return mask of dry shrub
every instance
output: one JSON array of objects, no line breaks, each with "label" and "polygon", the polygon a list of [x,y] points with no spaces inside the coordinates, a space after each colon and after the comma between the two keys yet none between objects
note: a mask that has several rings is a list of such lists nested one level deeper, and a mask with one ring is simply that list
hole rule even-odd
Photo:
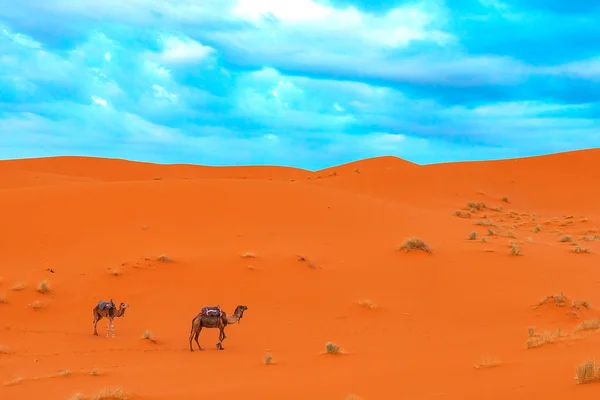
[{"label": "dry shrub", "polygon": [[12,286],[12,290],[15,291],[20,291],[24,290],[26,286],[22,283],[18,282]]},{"label": "dry shrub", "polygon": [[325,347],[325,354],[335,354],[333,355],[342,354],[342,352],[343,352],[340,346],[334,343],[330,342],[328,342]]},{"label": "dry shrub", "polygon": [[586,320],[580,323],[575,329],[575,331],[593,330],[597,330],[600,329],[600,320],[598,319],[593,319],[589,320]]},{"label": "dry shrub", "polygon": [[399,250],[403,250],[406,252],[416,250],[420,250],[424,251],[428,253],[432,253],[432,251],[425,242],[421,239],[417,237],[410,237],[412,238],[407,238],[404,242],[399,248]]},{"label": "dry shrub", "polygon": [[536,348],[546,344],[554,343],[554,341],[562,336],[560,328],[554,333],[550,331],[546,331],[538,335],[532,336],[527,340],[526,345],[528,349]]},{"label": "dry shrub", "polygon": [[491,357],[492,358],[485,357],[487,358],[482,358],[481,361],[474,366],[476,369],[480,369],[491,368],[499,366],[501,362],[495,358]]},{"label": "dry shrub", "polygon": [[532,232],[537,233],[542,229],[541,225],[539,224],[537,224],[533,229],[532,227]]},{"label": "dry shrub", "polygon": [[590,253],[591,251],[591,249],[586,247],[583,247],[578,244],[571,250],[574,253],[580,254],[583,253]]},{"label": "dry shrub", "polygon": [[90,375],[95,376],[99,376],[100,374],[100,372],[98,368],[94,368],[90,371]]},{"label": "dry shrub", "polygon": [[65,369],[66,370],[60,370],[58,374],[61,376],[62,376],[66,377],[71,375],[71,372],[70,371]]},{"label": "dry shrub", "polygon": [[265,365],[270,365],[272,364],[273,358],[271,354],[267,352],[264,356],[263,359]]},{"label": "dry shrub", "polygon": [[488,220],[479,220],[474,224],[481,226],[490,226],[494,227],[497,225],[490,219],[486,219]]},{"label": "dry shrub", "polygon": [[485,203],[481,202],[478,202],[470,201],[467,203],[467,207],[477,210],[482,210],[486,208],[486,207]]},{"label": "dry shrub", "polygon": [[257,256],[257,255],[251,252],[243,252],[242,254],[241,252],[241,257],[244,258],[256,258]]},{"label": "dry shrub", "polygon": [[585,241],[595,241],[600,239],[600,235],[592,235],[588,236],[582,236],[580,239],[580,240]]},{"label": "dry shrub", "polygon": [[468,239],[471,240],[476,240],[477,238],[477,234],[476,232],[472,232],[468,235]]},{"label": "dry shrub", "polygon": [[366,299],[359,299],[361,300],[357,300],[356,302],[359,306],[368,308],[372,310],[378,308],[379,308],[379,306],[371,301]]},{"label": "dry shrub", "polygon": [[131,398],[122,388],[118,387],[119,388],[106,388],[101,390],[92,396],[92,400],[127,400]]},{"label": "dry shrub", "polygon": [[547,296],[539,302],[533,307],[534,310],[551,300],[552,300],[555,305],[559,307],[560,307],[564,306],[567,300],[567,298],[562,292],[559,294]]},{"label": "dry shrub", "polygon": [[150,330],[146,330],[142,333],[141,337],[143,340],[147,340],[153,343],[155,343],[157,342],[152,333]]},{"label": "dry shrub", "polygon": [[44,302],[39,301],[35,301],[31,303],[26,306],[35,310],[39,310],[45,308],[47,304]]},{"label": "dry shrub", "polygon": [[156,259],[156,261],[161,262],[170,262],[173,260],[167,255],[164,254],[159,256]]},{"label": "dry shrub", "polygon": [[572,307],[576,309],[578,309],[581,307],[583,307],[587,309],[590,309],[590,306],[588,302],[584,300],[584,301],[573,300],[572,303]]},{"label": "dry shrub", "polygon": [[520,247],[519,247],[513,242],[510,247],[510,255],[516,256],[521,255],[521,251]]},{"label": "dry shrub", "polygon": [[460,210],[456,210],[453,215],[462,218],[471,218],[472,216],[473,215],[469,212],[464,211]]},{"label": "dry shrub", "polygon": [[570,242],[572,241],[572,237],[568,235],[566,235],[562,236],[559,240],[561,242]]},{"label": "dry shrub", "polygon": [[575,378],[577,384],[585,384],[595,382],[600,380],[600,365],[594,360],[590,359],[576,367],[576,373]]},{"label": "dry shrub", "polygon": [[44,280],[38,283],[37,290],[38,292],[44,294],[49,292],[50,290],[49,284],[47,280]]}]

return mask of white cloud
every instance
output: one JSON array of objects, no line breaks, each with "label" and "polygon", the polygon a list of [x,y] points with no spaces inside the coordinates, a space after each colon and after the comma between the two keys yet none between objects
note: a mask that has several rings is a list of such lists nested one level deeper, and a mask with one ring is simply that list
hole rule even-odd
[{"label": "white cloud", "polygon": [[108,103],[107,102],[106,100],[99,97],[93,96],[91,96],[91,98],[94,103],[104,107],[106,107]]},{"label": "white cloud", "polygon": [[163,51],[158,55],[158,59],[164,63],[169,64],[186,64],[197,63],[204,60],[214,53],[215,51],[212,47],[203,45],[195,41],[188,38],[180,38],[173,36],[171,36],[163,39]]}]

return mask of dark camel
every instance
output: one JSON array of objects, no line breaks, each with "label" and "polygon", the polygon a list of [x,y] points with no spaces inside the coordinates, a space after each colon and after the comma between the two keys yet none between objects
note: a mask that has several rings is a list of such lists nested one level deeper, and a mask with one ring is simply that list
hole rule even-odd
[{"label": "dark camel", "polygon": [[116,317],[121,317],[124,315],[126,308],[130,306],[125,303],[121,303],[117,310],[112,299],[107,302],[101,301],[100,300],[93,310],[94,318],[93,322],[94,326],[94,335],[98,336],[97,329],[97,324],[100,319],[105,318],[109,319],[106,335],[106,337],[109,337],[109,331],[112,332],[113,339],[115,336],[113,320]]},{"label": "dark camel", "polygon": [[229,316],[217,306],[213,307],[203,307],[201,311],[192,321],[192,325],[189,340],[190,351],[194,352],[192,345],[192,339],[194,339],[197,344],[199,350],[203,350],[200,345],[198,339],[200,333],[203,328],[217,328],[220,330],[219,341],[216,346],[218,350],[223,350],[222,342],[226,337],[224,330],[227,324],[240,323],[244,312],[248,307],[244,305],[238,305],[234,311],[233,315]]}]

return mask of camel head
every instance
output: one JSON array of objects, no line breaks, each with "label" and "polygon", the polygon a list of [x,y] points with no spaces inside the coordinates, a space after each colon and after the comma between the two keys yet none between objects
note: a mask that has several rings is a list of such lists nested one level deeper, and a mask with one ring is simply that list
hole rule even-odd
[{"label": "camel head", "polygon": [[120,304],[119,308],[121,309],[125,309],[129,307],[130,306],[126,303],[120,303]]},{"label": "camel head", "polygon": [[243,316],[244,310],[245,312],[248,308],[247,306],[243,305],[238,305],[235,310],[234,313],[234,315],[238,317],[238,322],[239,324]]}]

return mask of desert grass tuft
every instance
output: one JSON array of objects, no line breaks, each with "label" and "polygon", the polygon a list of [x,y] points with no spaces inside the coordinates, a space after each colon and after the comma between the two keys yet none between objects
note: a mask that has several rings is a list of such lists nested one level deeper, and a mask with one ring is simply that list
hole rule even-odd
[{"label": "desert grass tuft", "polygon": [[535,328],[533,327],[529,327],[528,330],[528,335],[529,337],[533,337],[535,334]]},{"label": "desert grass tuft", "polygon": [[490,219],[486,219],[488,220],[479,220],[474,224],[481,226],[489,226],[493,227],[498,226]]},{"label": "desert grass tuft", "polygon": [[20,291],[24,290],[26,286],[22,283],[18,282],[12,286],[12,290],[15,291]]},{"label": "desert grass tuft", "polygon": [[48,305],[44,302],[40,301],[35,301],[31,303],[26,306],[35,310],[39,310],[44,308]]},{"label": "desert grass tuft", "polygon": [[511,244],[510,251],[510,255],[516,256],[521,255],[521,251],[520,247],[518,247],[514,242],[512,243]]},{"label": "desert grass tuft", "polygon": [[328,342],[325,347],[325,354],[332,354],[336,355],[338,354],[342,354],[342,350],[340,346],[334,343],[330,342]]},{"label": "desert grass tuft", "polygon": [[554,295],[547,296],[540,301],[535,305],[533,307],[534,310],[551,300],[552,300],[555,305],[559,307],[563,307],[566,304],[567,298],[561,291],[561,293]]},{"label": "desert grass tuft", "polygon": [[482,242],[487,242],[487,239],[484,235],[481,239]]},{"label": "desert grass tuft", "polygon": [[98,368],[94,368],[90,371],[90,375],[95,376],[99,376],[100,374],[100,370]]},{"label": "desert grass tuft", "polygon": [[575,331],[593,330],[597,330],[600,329],[600,320],[598,319],[593,319],[589,320],[586,320],[580,323],[575,329]]},{"label": "desert grass tuft", "polygon": [[559,240],[560,242],[564,242],[564,243],[568,242],[572,242],[572,237],[568,235],[566,235],[562,236]]},{"label": "desert grass tuft", "polygon": [[432,251],[426,243],[421,239],[417,237],[413,237],[405,239],[404,243],[399,247],[399,250],[403,250],[406,252],[416,250],[420,250],[424,251],[428,253],[432,253]]},{"label": "desert grass tuft", "polygon": [[156,261],[161,262],[170,262],[173,260],[167,255],[164,254],[159,256],[156,259]]},{"label": "desert grass tuft", "polygon": [[540,231],[541,231],[542,228],[540,224],[536,224],[534,228],[532,228],[532,232],[537,233]]},{"label": "desert grass tuft", "polygon": [[583,247],[578,244],[571,250],[574,253],[580,254],[583,253],[590,253],[591,251],[591,249],[586,247]]},{"label": "desert grass tuft", "polygon": [[471,218],[472,216],[473,215],[469,212],[464,211],[460,210],[456,210],[453,215],[462,218]]},{"label": "desert grass tuft", "polygon": [[62,376],[66,377],[71,375],[71,372],[70,371],[65,369],[66,370],[60,370],[58,374],[61,376]]},{"label": "desert grass tuft", "polygon": [[600,235],[592,235],[588,236],[582,236],[580,239],[580,240],[585,241],[595,241],[600,240]]},{"label": "desert grass tuft", "polygon": [[372,310],[380,307],[376,304],[370,300],[366,299],[360,299],[355,302],[359,305],[359,306],[371,309]]},{"label": "desert grass tuft", "polygon": [[470,201],[467,203],[467,207],[477,210],[482,210],[486,208],[486,207],[485,203],[481,202],[478,202]]},{"label": "desert grass tuft", "polygon": [[147,340],[153,343],[156,343],[156,340],[150,330],[146,330],[142,333],[141,337],[143,340]]},{"label": "desert grass tuft", "polygon": [[49,292],[50,290],[49,284],[47,280],[44,280],[38,283],[37,290],[38,292],[44,294]]},{"label": "desert grass tuft", "polygon": [[264,356],[263,359],[264,364],[267,365],[271,365],[273,360],[273,358],[271,354],[267,352]]},{"label": "desert grass tuft", "polygon": [[129,400],[130,396],[120,387],[116,388],[105,388],[101,390],[92,396],[91,400]]},{"label": "desert grass tuft", "polygon": [[239,255],[243,258],[257,258],[257,255],[251,252],[244,252]]},{"label": "desert grass tuft", "polygon": [[527,350],[528,349],[536,348],[546,344],[554,343],[555,339],[562,335],[559,329],[555,334],[549,331],[546,331],[537,336],[533,336],[528,339],[526,343]]},{"label": "desert grass tuft", "polygon": [[502,363],[497,359],[492,357],[491,358],[485,357],[487,358],[482,358],[479,363],[478,363],[474,366],[476,369],[480,369],[493,368],[498,366]]},{"label": "desert grass tuft", "polygon": [[468,239],[471,240],[476,240],[477,238],[477,234],[476,232],[472,232],[468,235]]},{"label": "desert grass tuft", "polygon": [[508,203],[510,202],[508,198],[509,197],[504,196],[501,200],[504,202]]},{"label": "desert grass tuft", "polygon": [[591,308],[589,302],[588,302],[584,300],[583,301],[573,300],[572,303],[572,307],[578,309],[581,307],[583,307],[587,309],[589,309]]},{"label": "desert grass tuft", "polygon": [[585,384],[600,381],[600,365],[594,360],[590,359],[583,363],[578,365],[576,369],[575,379],[577,384]]}]

